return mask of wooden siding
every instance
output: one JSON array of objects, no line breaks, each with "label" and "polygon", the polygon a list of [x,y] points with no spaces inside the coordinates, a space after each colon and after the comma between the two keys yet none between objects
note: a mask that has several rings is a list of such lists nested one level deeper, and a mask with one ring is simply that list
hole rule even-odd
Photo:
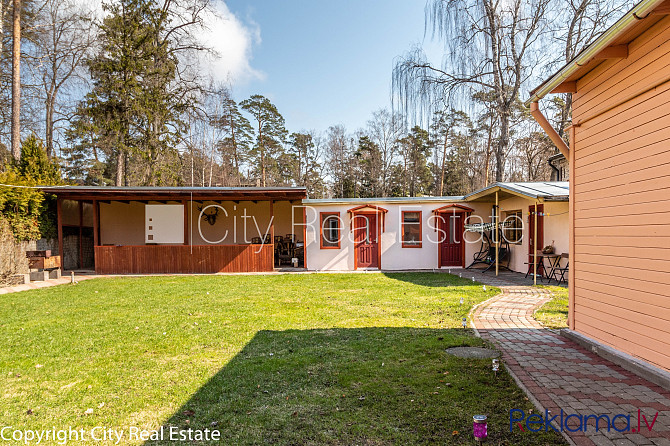
[{"label": "wooden siding", "polygon": [[574,159],[571,188],[574,195],[574,247],[570,262],[574,272],[574,329],[592,338],[670,371],[670,106],[670,84],[667,80],[670,73],[670,17],[666,17],[630,44],[628,59],[605,61],[578,81],[574,101],[573,120],[575,124]]},{"label": "wooden siding", "polygon": [[273,271],[273,245],[202,245],[196,246],[174,245],[147,245],[145,246],[95,246],[95,253],[96,272],[100,274],[150,274],[173,273],[207,273],[230,272],[260,272]]}]

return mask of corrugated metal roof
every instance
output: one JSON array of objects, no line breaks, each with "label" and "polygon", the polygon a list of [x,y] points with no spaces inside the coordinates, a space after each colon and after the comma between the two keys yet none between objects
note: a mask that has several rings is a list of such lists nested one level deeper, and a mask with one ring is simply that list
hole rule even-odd
[{"label": "corrugated metal roof", "polygon": [[569,194],[569,182],[502,182],[500,183],[495,183],[485,188],[473,192],[464,196],[420,197],[398,197],[376,198],[346,198],[324,199],[311,199],[303,200],[304,204],[321,205],[352,204],[393,203],[413,203],[458,202],[469,201],[469,197],[478,197],[485,196],[487,191],[495,192],[496,188],[506,190],[513,194],[526,196],[530,198],[540,198],[548,200],[563,201],[567,201]]},{"label": "corrugated metal roof", "polygon": [[487,187],[464,196],[466,201],[471,197],[476,195],[481,196],[483,192],[489,190],[493,191],[498,188],[533,198],[558,199],[566,199],[569,195],[569,182],[508,182],[504,183],[495,183]]},{"label": "corrugated metal roof", "polygon": [[421,197],[396,197],[374,198],[344,198],[322,199],[309,199],[303,200],[303,203],[317,205],[321,204],[325,205],[344,204],[365,204],[388,203],[403,203],[410,202],[414,203],[455,202],[459,202],[464,200],[464,196],[442,196],[438,197],[432,196],[425,196]]}]

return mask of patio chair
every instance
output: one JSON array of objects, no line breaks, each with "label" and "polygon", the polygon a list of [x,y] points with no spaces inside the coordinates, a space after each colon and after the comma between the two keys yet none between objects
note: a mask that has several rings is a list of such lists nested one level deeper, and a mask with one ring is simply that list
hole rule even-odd
[{"label": "patio chair", "polygon": [[[543,282],[545,278],[548,274],[546,273],[543,254],[539,249],[537,252],[537,268],[536,270],[541,282]],[[534,261],[530,260],[523,264],[528,266],[527,271],[524,277],[526,279],[529,275],[533,276],[535,270],[534,265],[535,265]],[[549,277],[546,278],[550,281],[552,279]],[[532,255],[529,256],[532,258]]]},{"label": "patio chair", "polygon": [[[556,280],[558,285],[562,283],[567,283],[567,276],[565,275],[569,273],[569,253],[561,253],[561,259],[565,259],[566,261],[565,267],[560,267],[560,265],[553,270],[552,278]],[[558,277],[560,273],[560,278]]]}]

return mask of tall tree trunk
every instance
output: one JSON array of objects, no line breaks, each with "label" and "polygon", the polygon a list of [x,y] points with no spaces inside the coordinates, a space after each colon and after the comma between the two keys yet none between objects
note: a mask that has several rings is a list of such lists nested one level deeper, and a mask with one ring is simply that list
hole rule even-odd
[{"label": "tall tree trunk", "polygon": [[53,155],[53,128],[54,96],[52,92],[48,92],[47,97],[45,111],[45,136],[47,158],[51,159]]},{"label": "tall tree trunk", "polygon": [[123,186],[125,177],[125,157],[123,151],[119,150],[117,153],[117,168],[115,182],[115,186]]},{"label": "tall tree trunk", "polygon": [[4,54],[4,19],[5,13],[4,2],[0,0],[0,54]]},{"label": "tall tree trunk", "polygon": [[444,180],[445,176],[446,164],[446,157],[448,145],[448,138],[449,130],[447,130],[444,141],[442,155],[441,172],[439,192],[439,196],[443,196]]},{"label": "tall tree trunk", "polygon": [[500,134],[496,152],[496,182],[502,182],[503,180],[504,159],[509,145],[509,110],[505,109],[501,111],[500,122]]},{"label": "tall tree trunk", "polygon": [[490,163],[491,148],[492,144],[493,129],[494,117],[492,113],[491,115],[490,123],[489,127],[487,143],[485,161],[485,182],[484,187],[487,187],[489,185],[490,177],[490,171],[489,167]]},{"label": "tall tree trunk", "polygon": [[21,153],[20,128],[20,95],[21,91],[20,76],[21,31],[21,0],[13,0],[13,35],[12,58],[12,110],[11,133],[11,149],[13,157],[17,160],[19,160]]}]

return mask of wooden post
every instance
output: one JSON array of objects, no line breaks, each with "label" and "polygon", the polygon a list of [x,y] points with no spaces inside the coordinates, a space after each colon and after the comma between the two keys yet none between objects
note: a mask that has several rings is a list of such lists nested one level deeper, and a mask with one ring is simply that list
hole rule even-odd
[{"label": "wooden post", "polygon": [[98,206],[98,202],[95,198],[92,202],[93,210],[93,220],[94,228],[93,226],[94,248],[94,271],[96,268],[96,249],[99,244],[99,221]]},{"label": "wooden post", "polygon": [[533,277],[534,281],[534,285],[537,285],[537,246],[538,222],[538,218],[537,199],[534,205],[534,232],[533,245],[534,253],[533,251],[534,273]]},{"label": "wooden post", "polygon": [[306,270],[307,268],[307,254],[306,233],[306,207],[302,206],[303,222],[303,266]]},{"label": "wooden post", "polygon": [[272,251],[272,263],[273,267],[275,264],[274,251],[274,218],[273,220],[274,212],[273,214],[274,208],[274,202],[273,200],[269,200],[270,212],[270,235],[271,239],[270,243]]},{"label": "wooden post", "polygon": [[94,240],[94,248],[98,246],[99,246],[99,221],[98,206],[98,202],[95,198],[92,202],[93,206],[93,220],[94,226],[93,230]]},{"label": "wooden post", "polygon": [[79,199],[78,203],[79,215],[79,268],[83,270],[83,248],[82,244],[83,240],[83,201]]},{"label": "wooden post", "polygon": [[496,276],[498,276],[499,272],[499,249],[500,245],[499,226],[499,192],[500,191],[496,190],[495,195],[495,224],[494,228],[496,252],[495,256]]},{"label": "wooden post", "polygon": [[61,269],[64,265],[63,242],[62,214],[62,198],[57,198],[57,227],[58,237],[59,253],[61,264]]}]

